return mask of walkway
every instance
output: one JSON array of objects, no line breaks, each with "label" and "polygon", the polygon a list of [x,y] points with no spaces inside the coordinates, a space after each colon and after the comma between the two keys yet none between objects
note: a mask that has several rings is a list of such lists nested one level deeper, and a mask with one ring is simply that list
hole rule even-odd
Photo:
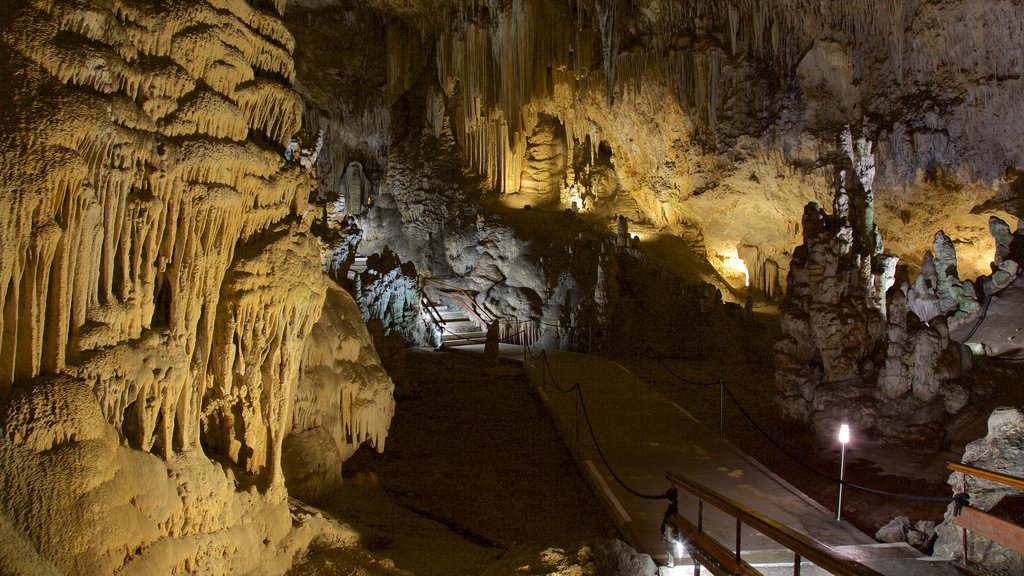
[{"label": "walkway", "polygon": [[[588,414],[600,448],[623,482],[636,491],[648,495],[663,494],[670,485],[665,476],[668,471],[682,474],[750,507],[833,548],[838,548],[886,575],[960,575],[950,564],[921,556],[908,546],[882,545],[844,521],[836,522],[835,515],[729,444],[718,439],[718,429],[710,429],[681,407],[652,391],[620,365],[600,356],[549,351],[550,376],[543,368],[544,363],[527,356],[525,365],[529,376],[553,414],[564,437],[632,545],[663,564],[667,557],[658,532],[668,501],[639,498],[622,488],[602,463],[584,418]],[[744,558],[764,573],[793,573],[793,554],[780,550],[781,546],[744,526],[741,537]],[[705,505],[704,530],[729,547],[735,540],[735,520]],[[680,514],[696,521],[697,500],[683,491],[679,499]],[[502,344],[500,352],[503,359],[524,362],[524,348]],[[575,393],[564,393],[579,382],[586,410],[579,409]],[[462,351],[483,354],[483,345],[460,347]],[[692,567],[676,568],[671,574],[692,574]],[[805,564],[802,574],[823,573]]]}]

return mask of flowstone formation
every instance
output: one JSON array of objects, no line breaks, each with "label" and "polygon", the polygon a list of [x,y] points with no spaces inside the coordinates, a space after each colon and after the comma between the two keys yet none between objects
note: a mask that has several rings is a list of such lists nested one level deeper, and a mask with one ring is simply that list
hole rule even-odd
[{"label": "flowstone formation", "polygon": [[[155,574],[198,572],[212,574],[283,573],[310,544],[354,545],[355,533],[307,511],[289,508],[282,465],[288,434],[325,429],[342,456],[364,441],[382,446],[391,415],[390,383],[373,354],[345,339],[368,340],[350,323],[334,331],[331,344],[308,344],[327,302],[327,317],[337,314],[338,302],[320,269],[322,258],[306,203],[315,184],[308,171],[316,151],[290,146],[302,120],[303,103],[294,90],[293,37],[279,20],[284,1],[271,2],[276,13],[241,0],[39,2],[4,3],[0,56],[10,79],[0,89],[7,111],[0,120],[0,236],[0,484],[0,573]],[[319,390],[314,372],[340,370],[340,378]],[[346,372],[336,361],[359,367]]]}]

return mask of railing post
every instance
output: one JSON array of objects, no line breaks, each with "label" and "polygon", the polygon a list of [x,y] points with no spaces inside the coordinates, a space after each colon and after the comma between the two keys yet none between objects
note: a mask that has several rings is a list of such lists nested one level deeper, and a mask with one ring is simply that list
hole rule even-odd
[{"label": "railing post", "polygon": [[795,553],[794,566],[794,576],[800,576],[801,564],[801,557],[799,553]]},{"label": "railing post", "polygon": [[702,532],[703,508],[703,499],[699,497],[698,502],[698,523],[697,525],[698,533]]},{"label": "railing post", "polygon": [[580,446],[580,391],[577,387],[575,398],[576,398],[575,415],[575,440],[576,446],[582,457],[582,450]]},{"label": "railing post", "polygon": [[724,440],[724,382],[720,380],[719,382],[720,390],[720,440]]},{"label": "railing post", "polygon": [[740,563],[741,555],[741,522],[739,518],[736,518],[736,541],[735,556],[737,565],[741,564]]},{"label": "railing post", "polygon": [[[966,527],[962,527],[962,538],[963,556],[963,560],[965,564],[968,562],[968,536]],[[963,472],[962,477],[962,487],[961,492],[966,493],[968,488],[967,483],[967,474]]]}]

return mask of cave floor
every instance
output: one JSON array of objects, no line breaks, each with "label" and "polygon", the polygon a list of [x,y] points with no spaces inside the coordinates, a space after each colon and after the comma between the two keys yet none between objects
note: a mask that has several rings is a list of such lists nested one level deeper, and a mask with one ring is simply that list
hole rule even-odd
[{"label": "cave floor", "polygon": [[[547,368],[542,360],[529,361],[531,378],[557,417],[568,445],[574,450],[586,470],[593,465],[597,487],[611,503],[632,544],[662,562],[666,559],[658,530],[667,503],[637,496],[630,491],[653,497],[668,489],[667,473],[684,476],[829,546],[841,547],[884,575],[959,574],[949,563],[917,560],[922,556],[908,546],[880,545],[854,524],[876,522],[867,517],[878,513],[880,526],[896,515],[909,514],[916,520],[923,511],[881,501],[875,496],[874,509],[865,514],[861,499],[846,494],[843,522],[835,519],[835,497],[816,502],[775,472],[797,467],[774,458],[769,460],[774,472],[746,454],[736,444],[758,433],[741,424],[739,415],[727,409],[723,430],[728,441],[719,440],[717,400],[712,425],[698,419],[690,409],[704,417],[708,411],[692,398],[693,390],[672,400],[656,390],[651,380],[639,378],[620,364],[601,357],[563,352],[549,352]],[[900,489],[921,496],[921,470],[910,473],[910,467],[868,473],[864,457],[858,460],[856,481],[888,490]],[[741,536],[742,549],[753,565],[777,568],[792,562],[792,555],[758,532],[744,526]],[[705,505],[704,531],[731,549],[735,544],[735,520]],[[696,524],[697,499],[689,494],[680,494],[680,513]],[[820,466],[830,455],[811,447],[803,460],[808,466]],[[788,434],[764,419],[764,428],[788,442]],[[950,493],[944,485],[927,486],[937,496],[948,500]],[[730,388],[750,407],[756,401],[742,397],[742,387],[731,381]],[[578,383],[582,391],[583,405],[578,409],[572,388]],[[945,503],[932,503],[934,520],[940,520]],[[936,465],[935,459],[919,455],[918,462],[927,467]],[[829,485],[818,478],[818,497],[827,493]],[[615,476],[601,465],[604,457],[615,470]],[[709,386],[715,396],[719,395],[717,386]],[[852,465],[846,478],[853,480]]]},{"label": "cave floor", "polygon": [[541,551],[553,546],[573,555],[583,544],[621,537],[581,475],[547,411],[525,377],[521,366],[486,362],[480,357],[410,348],[406,365],[412,381],[396,389],[397,407],[383,454],[362,447],[345,464],[343,490],[315,505],[361,532],[364,546],[377,561],[372,564],[345,551],[315,551],[307,562],[292,569],[289,575],[413,573],[422,576],[491,575],[522,574],[521,567],[534,564]]},{"label": "cave floor", "polygon": [[[571,551],[585,542],[620,537],[663,562],[663,546],[655,537],[666,502],[655,502],[637,513],[630,499],[604,469],[584,426],[577,446],[574,399],[558,391],[549,378],[538,376],[538,362],[529,358],[523,371],[524,348],[502,345],[503,363],[483,360],[482,345],[457,354],[410,348],[407,368],[412,380],[395,391],[399,402],[384,454],[363,448],[345,463],[346,488],[319,506],[361,531],[365,546],[380,562],[363,570],[368,574],[516,574],[549,546]],[[625,482],[642,492],[661,493],[667,488],[666,471],[697,476],[719,488],[730,484],[775,508],[768,514],[833,545],[865,546],[878,528],[897,515],[940,522],[946,503],[886,499],[849,490],[844,493],[843,523],[834,522],[837,487],[781,453],[728,402],[723,427],[726,443],[719,442],[719,389],[682,383],[667,370],[694,381],[725,380],[743,407],[772,437],[809,466],[834,476],[838,469],[839,447],[816,441],[808,428],[782,420],[774,408],[771,359],[765,351],[775,319],[767,314],[746,328],[752,339],[738,337],[727,351],[707,357],[663,359],[619,357],[618,364],[596,356],[551,353],[552,359],[578,357],[563,368],[561,389],[580,382],[598,440]],[[953,441],[953,451],[924,453],[855,440],[847,449],[847,480],[888,491],[949,498],[945,461],[960,459]],[[337,574],[330,566],[348,565],[342,557],[332,561],[329,553],[317,556],[291,574]],[[633,383],[606,396],[594,382],[627,368]],[[957,573],[946,563],[916,562],[926,574]],[[795,513],[784,498],[799,500],[811,513]],[[758,545],[757,534],[743,532],[744,550]],[[709,457],[709,444],[729,455],[726,462]],[[751,480],[762,473],[772,480],[768,488]],[[881,546],[871,554],[889,555],[893,550]],[[628,521],[621,515],[609,501],[621,503]],[[627,460],[616,465],[615,454],[628,454]],[[679,500],[684,514],[693,501]],[[557,428],[550,414],[562,414]],[[904,567],[889,573],[914,574]]]}]

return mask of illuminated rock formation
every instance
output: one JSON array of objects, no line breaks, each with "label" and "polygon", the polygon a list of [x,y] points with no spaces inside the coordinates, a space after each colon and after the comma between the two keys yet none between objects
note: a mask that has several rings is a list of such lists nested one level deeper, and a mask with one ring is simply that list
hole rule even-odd
[{"label": "illuminated rock formation", "polygon": [[930,251],[912,288],[905,282],[895,288],[896,259],[883,253],[880,233],[874,222],[873,192],[874,162],[866,140],[853,141],[848,129],[839,142],[846,162],[837,173],[837,188],[831,216],[813,204],[806,208],[804,218],[804,243],[794,251],[786,298],[780,309],[784,337],[775,346],[776,378],[783,396],[781,405],[789,415],[813,424],[823,434],[831,433],[840,421],[852,423],[872,434],[936,449],[943,436],[938,422],[962,409],[968,400],[968,392],[955,381],[965,366],[960,345],[950,340],[946,316],[964,316],[978,308],[972,294],[964,296],[964,284],[971,290],[971,282],[961,283],[956,271],[956,252],[943,233],[935,235],[935,258]]},{"label": "illuminated rock formation", "polygon": [[[509,206],[544,205],[558,187],[561,208],[585,209],[610,218],[620,214],[689,240],[725,276],[741,248],[752,286],[775,296],[788,271],[791,248],[798,243],[801,209],[807,202],[828,203],[834,134],[846,123],[875,143],[875,220],[888,231],[887,248],[915,270],[935,231],[944,229],[960,248],[960,270],[970,276],[985,273],[992,242],[985,231],[988,215],[971,212],[979,204],[995,210],[1017,205],[1008,186],[1024,158],[1003,117],[1018,117],[1021,57],[1004,49],[1019,43],[1021,7],[1007,0],[994,0],[966,5],[919,2],[865,2],[852,6],[842,2],[690,2],[595,0],[555,3],[520,0],[466,2],[377,0],[375,4],[392,17],[387,36],[389,97],[394,100],[422,91],[428,98],[403,100],[402,115],[424,116],[436,135],[449,126],[463,161]],[[559,167],[563,146],[567,165]]]},{"label": "illuminated rock formation", "polygon": [[[0,481],[5,487],[0,504],[0,565],[4,572],[105,574],[210,573],[283,573],[312,541],[352,546],[356,535],[306,512],[289,511],[281,465],[285,435],[324,425],[346,453],[366,439],[382,447],[391,413],[390,384],[372,353],[355,356],[360,347],[306,349],[329,292],[306,202],[315,183],[299,162],[287,162],[283,153],[302,121],[302,101],[292,88],[294,40],[278,17],[240,0],[39,2],[6,5],[0,54],[15,79],[0,88],[7,111],[0,120],[0,237]],[[336,355],[374,375],[335,381],[329,398],[301,392],[317,385],[298,378],[304,361],[317,370],[332,366]],[[337,296],[328,300],[328,318],[337,306]],[[203,452],[223,458],[216,464]]]},{"label": "illuminated rock formation", "polygon": [[349,293],[334,287],[328,287],[322,314],[305,343],[302,360],[302,373],[299,377],[291,423],[291,434],[285,438],[285,474],[290,494],[308,500],[315,500],[341,485],[341,463],[365,442],[383,451],[388,428],[395,408],[392,394],[394,386],[382,367],[358,308]]}]

